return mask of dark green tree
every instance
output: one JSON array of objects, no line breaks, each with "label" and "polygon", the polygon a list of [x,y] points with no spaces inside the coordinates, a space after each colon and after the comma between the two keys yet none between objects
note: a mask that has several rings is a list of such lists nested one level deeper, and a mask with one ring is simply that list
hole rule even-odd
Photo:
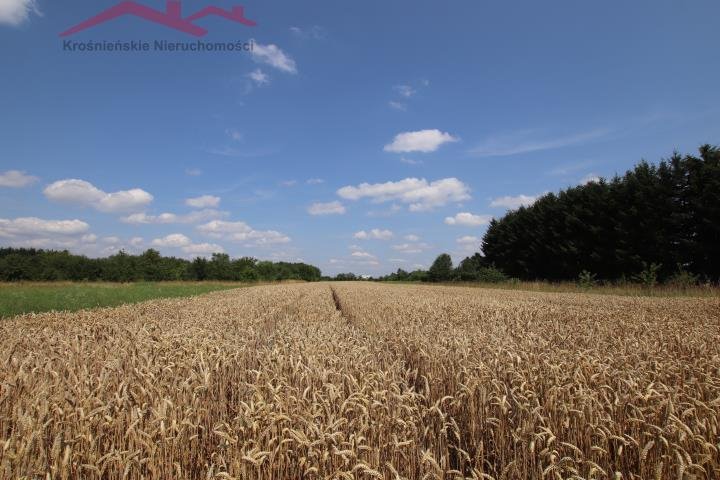
[{"label": "dark green tree", "polygon": [[430,280],[434,282],[443,282],[450,281],[453,276],[453,267],[452,260],[449,254],[444,253],[439,255],[433,263],[428,272]]}]

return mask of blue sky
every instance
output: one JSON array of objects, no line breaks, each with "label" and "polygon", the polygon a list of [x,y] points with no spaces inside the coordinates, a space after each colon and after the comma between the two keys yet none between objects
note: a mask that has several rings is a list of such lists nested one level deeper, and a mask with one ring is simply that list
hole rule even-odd
[{"label": "blue sky", "polygon": [[[233,256],[310,262],[329,274],[346,271],[373,275],[425,267],[441,252],[450,252],[455,262],[477,250],[489,219],[545,193],[624,171],[641,159],[655,161],[677,150],[690,153],[703,143],[718,144],[720,129],[716,23],[720,10],[718,1],[554,2],[424,1],[364,2],[325,1],[301,2],[242,1],[246,17],[259,23],[254,28],[212,16],[195,22],[210,31],[200,42],[254,42],[253,52],[65,52],[59,33],[117,3],[109,0],[0,0],[0,189],[0,244],[61,248],[94,256],[155,248],[168,255],[190,257],[221,249]],[[72,42],[143,41],[195,42],[199,39],[138,18],[123,17],[66,38]],[[183,2],[186,16],[211,4],[230,10],[233,0]],[[143,4],[164,11],[164,1],[137,0]]]}]

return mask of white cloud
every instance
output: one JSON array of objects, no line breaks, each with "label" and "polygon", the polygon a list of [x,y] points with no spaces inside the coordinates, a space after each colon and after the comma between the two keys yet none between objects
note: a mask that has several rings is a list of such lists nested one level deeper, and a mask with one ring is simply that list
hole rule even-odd
[{"label": "white cloud", "polygon": [[388,104],[390,107],[396,110],[402,111],[406,111],[407,109],[407,105],[401,102],[393,101],[389,101]]},{"label": "white cloud", "polygon": [[81,237],[81,241],[84,243],[89,243],[91,244],[96,242],[98,237],[94,234],[86,234]]},{"label": "white cloud", "polygon": [[186,236],[182,234],[177,233],[175,234],[171,234],[161,238],[154,239],[151,243],[153,246],[164,247],[174,247],[174,248],[187,246],[192,243],[190,239]]},{"label": "white cloud", "polygon": [[488,224],[492,219],[493,217],[489,215],[477,215],[470,213],[466,212],[462,212],[457,214],[453,217],[445,217],[445,223],[449,225],[458,226],[476,227]]},{"label": "white cloud", "polygon": [[53,249],[77,249],[79,245],[77,239],[73,237],[54,237],[52,238],[42,237],[40,238],[33,238],[13,239],[8,242],[7,246],[19,248]]},{"label": "white cloud", "polygon": [[408,241],[412,242],[416,242],[420,240],[420,237],[416,235],[412,234],[408,234],[410,235],[405,235],[403,238]]},{"label": "white cloud", "polygon": [[83,206],[91,207],[103,212],[118,212],[138,210],[152,202],[153,196],[147,192],[137,188],[129,190],[107,193],[99,189],[87,181],[76,179],[67,179],[54,182],[44,189],[44,194],[49,200],[76,204]]},{"label": "white cloud", "polygon": [[330,215],[339,214],[341,215],[346,213],[346,209],[342,203],[338,201],[332,201],[334,202],[320,203],[315,203],[309,206],[307,210],[310,215],[318,216],[319,215]]},{"label": "white cloud", "polygon": [[38,15],[41,14],[38,8],[35,0],[0,0],[0,24],[6,24],[16,26],[22,23],[28,19],[31,13]]},{"label": "white cloud", "polygon": [[89,225],[85,222],[77,219],[71,220],[47,220],[34,217],[22,217],[14,219],[0,219],[0,237],[11,238],[16,237],[46,235],[50,234],[61,235],[75,235],[84,233],[89,229]]},{"label": "white cloud", "polygon": [[223,247],[219,245],[211,243],[202,243],[200,244],[192,244],[182,247],[183,252],[187,253],[187,254],[203,256],[204,255],[210,255],[214,253],[224,253],[225,251]]},{"label": "white cloud", "polygon": [[590,131],[561,137],[540,139],[528,138],[533,135],[534,131],[525,131],[515,132],[512,134],[493,137],[487,139],[480,145],[469,152],[479,157],[508,156],[539,151],[556,149],[581,144],[604,137],[611,132],[606,129],[597,129]]},{"label": "white cloud", "polygon": [[273,44],[263,45],[252,40],[251,41],[254,45],[251,54],[254,61],[269,65],[284,72],[293,74],[297,73],[297,69],[296,62],[289,56],[283,52],[280,48]]},{"label": "white cloud", "polygon": [[203,222],[214,219],[222,218],[228,216],[228,212],[219,211],[214,209],[205,209],[203,210],[195,211],[185,214],[164,213],[157,215],[149,215],[145,213],[136,213],[121,218],[122,222],[130,224],[190,224]]},{"label": "white cloud", "polygon": [[306,181],[306,184],[311,185],[316,185],[323,184],[324,182],[324,180],[320,178],[311,178]]},{"label": "white cloud", "polygon": [[[22,171],[14,170],[10,170],[0,174],[0,187],[19,188],[25,187],[34,184],[39,180],[37,177],[29,175]],[[5,0],[0,0],[0,5],[3,1]]]},{"label": "white cloud", "polygon": [[345,186],[338,190],[337,194],[341,197],[348,200],[357,200],[363,198],[369,198],[378,203],[395,200],[408,204],[410,211],[423,211],[445,205],[450,202],[458,202],[470,199],[469,188],[457,178],[448,178],[435,181],[430,183],[425,179],[407,178],[399,181],[374,184],[363,183],[357,186]]},{"label": "white cloud", "polygon": [[533,204],[539,197],[535,196],[519,195],[517,196],[505,196],[493,199],[490,205],[492,207],[497,207],[511,209],[516,209],[522,206],[529,206]]},{"label": "white cloud", "polygon": [[202,175],[202,170],[195,168],[190,168],[185,170],[186,175],[191,176],[198,176]]},{"label": "white cloud", "polygon": [[297,180],[288,180],[280,182],[280,185],[286,187],[291,187],[297,185]]},{"label": "white cloud", "polygon": [[435,152],[442,144],[459,141],[458,139],[450,134],[436,129],[425,130],[401,133],[397,135],[392,143],[385,146],[384,149],[387,152],[401,153],[416,152]]},{"label": "white cloud", "polygon": [[190,238],[182,234],[177,233],[175,234],[171,234],[161,238],[154,239],[151,243],[152,246],[170,248],[180,248],[184,253],[192,255],[209,255],[213,253],[221,253],[225,251],[223,247],[219,245],[211,243],[204,243],[196,244],[192,242]]},{"label": "white cloud", "polygon": [[244,222],[232,222],[216,220],[197,227],[198,231],[214,238],[220,238],[235,242],[246,242],[247,245],[254,246],[262,246],[276,244],[288,243],[292,240],[287,236],[279,232],[271,230],[265,231],[259,231],[254,229]]},{"label": "white cloud", "polygon": [[473,245],[477,244],[481,241],[478,237],[472,236],[463,236],[456,239],[456,242],[463,245],[469,245],[467,244]]},{"label": "white cloud", "polygon": [[402,97],[409,98],[416,94],[417,92],[418,91],[411,86],[409,85],[398,85],[394,87],[394,90],[399,93]]},{"label": "white cloud", "polygon": [[185,204],[191,207],[196,208],[215,208],[219,206],[221,200],[220,197],[209,195],[205,195],[193,198],[189,198],[185,200]]},{"label": "white cloud", "polygon": [[247,77],[251,79],[257,86],[261,86],[269,84],[269,76],[262,71],[262,70],[258,68],[251,72],[247,74]]},{"label": "white cloud", "polygon": [[590,173],[583,177],[580,181],[581,184],[595,183],[599,182],[602,178],[598,175],[593,173]]},{"label": "white cloud", "polygon": [[396,204],[392,204],[388,209],[382,210],[375,210],[367,212],[367,216],[372,217],[388,217],[393,216],[403,210],[401,206]]},{"label": "white cloud", "polygon": [[393,232],[389,230],[373,229],[369,231],[362,230],[354,234],[354,238],[363,240],[368,239],[387,240],[393,238],[394,236]]},{"label": "white cloud", "polygon": [[352,252],[351,256],[357,258],[377,259],[374,255],[364,251],[354,251],[356,252]]},{"label": "white cloud", "polygon": [[392,249],[402,253],[411,254],[417,254],[427,250],[432,247],[426,243],[415,242],[411,242],[392,246]]},{"label": "white cloud", "polygon": [[456,239],[457,244],[458,243],[460,250],[457,254],[460,255],[464,255],[477,250],[477,249],[481,248],[481,244],[482,240],[478,237],[474,236],[463,236]]},{"label": "white cloud", "polygon": [[130,239],[130,245],[137,247],[141,246],[144,242],[144,239],[141,237],[134,237]]}]

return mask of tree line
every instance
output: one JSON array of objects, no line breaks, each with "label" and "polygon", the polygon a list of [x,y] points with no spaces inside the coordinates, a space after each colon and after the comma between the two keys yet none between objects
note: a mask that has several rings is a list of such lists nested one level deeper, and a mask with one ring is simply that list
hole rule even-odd
[{"label": "tree line", "polygon": [[321,270],[315,266],[299,263],[261,261],[248,257],[232,259],[226,254],[216,253],[209,259],[200,257],[190,260],[173,257],[164,257],[156,250],[150,249],[139,255],[132,255],[122,251],[107,258],[91,258],[62,251],[16,248],[0,248],[0,281],[12,282],[17,281],[106,281],[110,282],[204,280],[237,281],[268,281],[291,280],[317,281],[321,280]]},{"label": "tree line", "polygon": [[603,280],[628,280],[654,274],[661,280],[685,273],[709,281],[717,281],[720,276],[720,148],[706,145],[699,148],[699,156],[676,154],[656,165],[643,161],[622,176],[592,182],[541,197],[532,206],[520,208],[491,223],[481,243],[486,263],[494,266],[510,276],[528,280],[570,280],[589,274]]},{"label": "tree line", "polygon": [[504,217],[492,220],[482,240],[482,252],[466,258],[454,269],[449,254],[439,255],[429,270],[407,272],[401,269],[378,280],[403,281],[468,281],[499,282],[514,278],[525,280],[574,281],[590,284],[600,281],[626,281],[652,285],[659,281],[686,284],[702,281],[717,282],[720,278],[720,148],[706,145],[700,148],[698,156],[676,154],[656,165],[643,161],[624,174],[608,180],[602,179],[542,196],[533,205],[508,212]]},{"label": "tree line", "polygon": [[511,280],[508,276],[492,265],[479,253],[464,259],[454,268],[450,254],[444,253],[436,258],[431,267],[427,270],[406,271],[400,268],[395,272],[377,279],[381,281],[433,282],[451,282],[455,281],[497,283]]}]

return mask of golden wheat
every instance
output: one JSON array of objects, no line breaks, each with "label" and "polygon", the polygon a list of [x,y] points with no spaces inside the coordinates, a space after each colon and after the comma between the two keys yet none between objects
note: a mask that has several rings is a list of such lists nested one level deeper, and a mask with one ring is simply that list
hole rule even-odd
[{"label": "golden wheat", "polygon": [[720,302],[716,299],[657,299],[435,287],[346,283],[277,285],[215,293],[190,299],[159,300],[131,306],[74,313],[32,314],[0,322],[0,478],[103,479],[554,479],[720,479]]}]

